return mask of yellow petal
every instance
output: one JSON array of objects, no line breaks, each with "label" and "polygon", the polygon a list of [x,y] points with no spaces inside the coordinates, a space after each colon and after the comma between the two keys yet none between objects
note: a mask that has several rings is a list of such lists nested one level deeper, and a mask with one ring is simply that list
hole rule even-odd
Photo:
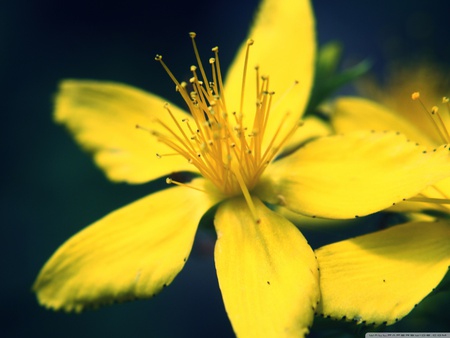
[{"label": "yellow petal", "polygon": [[[448,72],[435,63],[421,61],[408,62],[394,63],[388,66],[388,70],[382,86],[371,79],[366,79],[357,86],[364,94],[394,111],[419,128],[422,133],[425,134],[436,144],[442,143],[442,139],[420,103],[411,99],[412,92],[420,91],[420,96],[425,106],[429,109],[436,104],[439,108],[443,96],[448,94],[448,90],[450,83]],[[441,117],[443,121],[447,126],[450,121],[445,106],[443,104]]]},{"label": "yellow petal", "polygon": [[[116,181],[125,181],[129,183],[140,183],[148,181],[174,171],[194,170],[182,156],[170,156],[158,159],[155,153],[173,153],[173,151],[148,132],[141,129],[136,129],[136,125],[152,130],[168,134],[159,124],[155,123],[156,118],[172,124],[168,113],[164,108],[164,100],[158,97],[126,85],[107,82],[66,80],[61,85],[56,100],[55,120],[67,126],[80,144],[94,155],[95,162],[105,171],[109,179]],[[172,111],[178,120],[189,116],[176,106],[171,106]]]},{"label": "yellow petal", "polygon": [[190,252],[199,220],[203,214],[212,204],[205,194],[195,190],[182,187],[175,187],[151,195],[113,212],[80,232],[71,238],[59,248],[42,269],[33,287],[41,304],[54,309],[63,309],[67,311],[80,311],[85,308],[129,299],[151,297],[171,282],[182,268]]},{"label": "yellow petal", "polygon": [[304,119],[302,124],[293,135],[289,140],[283,150],[283,153],[289,153],[296,150],[300,146],[309,141],[318,137],[332,134],[330,125],[321,119],[313,116],[311,116]]},{"label": "yellow petal", "polygon": [[215,249],[215,261],[219,282],[227,313],[238,337],[301,337],[308,332],[313,320],[313,313],[319,299],[317,264],[312,250],[302,235],[294,225],[282,217],[271,211],[257,199],[253,199],[260,222],[256,223],[244,199],[236,198],[222,204],[216,214],[215,225],[218,237]]},{"label": "yellow petal", "polygon": [[391,110],[382,105],[366,99],[354,97],[341,97],[335,103],[335,111],[332,119],[332,123],[337,132],[342,133],[363,129],[381,131],[388,130],[401,132],[414,142],[418,142],[425,146],[434,144],[434,141],[420,128],[420,125],[415,125],[412,120],[407,119],[398,113]]},{"label": "yellow petal", "polygon": [[389,207],[417,194],[426,187],[448,176],[450,172],[450,164],[449,151],[445,145],[433,151],[423,153],[424,149],[408,141],[403,135],[392,132],[381,133],[360,131],[352,133],[321,138],[308,144],[293,154],[274,163],[267,169],[261,184],[255,192],[265,201],[275,204],[281,204],[293,211],[312,216],[331,218],[350,218],[369,214]]},{"label": "yellow petal", "polygon": [[318,310],[325,316],[341,319],[342,317],[359,322],[392,324],[406,315],[428,294],[436,287],[445,275],[450,264],[450,222],[419,222],[403,224],[371,234],[328,245],[315,251],[319,262],[322,299]]},{"label": "yellow petal", "polygon": [[[286,122],[286,126],[290,126],[301,117],[308,100],[313,80],[316,45],[315,40],[315,28],[314,17],[309,0],[289,1],[266,0],[262,3],[249,34],[249,39],[254,39],[254,45],[250,47],[250,54],[246,79],[244,109],[240,111],[240,103],[244,64],[246,49],[246,42],[243,43],[226,77],[225,93],[228,110],[244,114],[244,126],[251,129],[256,110],[256,78],[254,67],[260,66],[260,75],[269,76],[269,91],[275,91],[273,107],[267,126],[266,144],[288,112],[292,115]],[[289,91],[296,80],[299,84]]]}]

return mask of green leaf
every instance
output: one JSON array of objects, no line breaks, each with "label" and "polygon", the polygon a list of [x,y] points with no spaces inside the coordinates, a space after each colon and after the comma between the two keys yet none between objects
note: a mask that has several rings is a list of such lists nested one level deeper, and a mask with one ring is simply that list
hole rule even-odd
[{"label": "green leaf", "polygon": [[342,59],[342,45],[338,42],[334,41],[326,44],[320,48],[316,62],[316,68],[314,84],[306,111],[306,115],[311,114],[317,114],[317,107],[333,94],[336,90],[363,75],[371,68],[371,62],[368,60],[364,60],[353,66],[340,72],[339,69]]}]

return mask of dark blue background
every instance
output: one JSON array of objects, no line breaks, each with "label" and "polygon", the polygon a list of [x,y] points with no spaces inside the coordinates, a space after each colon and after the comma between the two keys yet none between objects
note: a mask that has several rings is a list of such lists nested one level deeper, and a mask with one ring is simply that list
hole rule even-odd
[{"label": "dark blue background", "polygon": [[[117,305],[79,315],[56,313],[38,306],[30,287],[40,268],[59,245],[73,234],[105,214],[150,192],[152,185],[132,186],[110,184],[63,129],[52,122],[52,97],[60,80],[66,78],[86,78],[112,80],[131,84],[159,94],[177,102],[178,98],[153,57],[157,53],[163,54],[175,73],[184,76],[193,60],[188,31],[197,31],[201,53],[208,58],[211,46],[220,45],[222,65],[226,68],[240,43],[245,38],[257,1],[247,1],[244,5],[238,0],[219,1],[174,2],[129,0],[124,2],[96,1],[19,0],[2,2],[0,6],[0,78],[2,98],[0,102],[2,159],[1,212],[2,216],[0,322],[0,337],[233,337],[219,294],[211,252],[213,243],[204,235],[199,236],[192,255],[185,268],[169,288],[152,300]],[[400,59],[425,54],[447,65],[450,53],[448,18],[450,6],[448,1],[404,1],[380,0],[376,2],[316,0],[315,7],[320,43],[340,39],[346,48],[344,60],[348,65],[370,56],[377,74],[382,74],[386,61],[390,58]],[[411,322],[398,329],[416,329]]]}]

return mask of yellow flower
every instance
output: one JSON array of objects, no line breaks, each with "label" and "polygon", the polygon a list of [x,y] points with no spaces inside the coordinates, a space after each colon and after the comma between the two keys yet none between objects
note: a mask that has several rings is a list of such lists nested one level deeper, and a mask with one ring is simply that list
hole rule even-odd
[{"label": "yellow flower", "polygon": [[[338,99],[335,104],[335,113],[332,120],[333,125],[337,132],[346,132],[363,129],[382,130],[393,130],[403,133],[411,140],[425,147],[424,151],[432,151],[441,145],[450,143],[450,137],[448,127],[450,123],[450,106],[447,98],[442,97],[448,93],[450,80],[435,66],[425,63],[412,66],[397,67],[389,79],[383,91],[373,82],[366,83],[365,90],[375,101],[357,97],[343,97]],[[441,203],[450,198],[450,178],[436,183],[424,190],[414,199],[414,203],[402,203],[392,210],[409,210],[432,209],[450,212],[450,204]],[[421,197],[425,201],[432,202],[433,198],[440,199],[439,203],[418,203]]]},{"label": "yellow flower", "polygon": [[[226,310],[236,334],[241,337],[298,337],[308,333],[319,298],[318,271],[313,251],[297,228],[287,220],[270,209],[267,205],[281,204],[289,210],[312,216],[349,218],[374,212],[416,194],[425,186],[442,177],[449,168],[446,148],[431,154],[424,154],[396,133],[355,133],[347,137],[333,136],[311,141],[316,136],[328,132],[318,121],[308,121],[296,132],[311,89],[314,70],[315,46],[313,13],[307,0],[293,2],[266,0],[262,4],[248,41],[243,44],[224,82],[219,64],[218,49],[214,47],[209,72],[203,66],[195,44],[195,34],[191,33],[198,66],[191,66],[192,77],[188,84],[177,81],[160,56],[156,57],[172,79],[188,107],[188,113],[154,95],[120,84],[89,81],[64,81],[56,100],[56,120],[66,125],[80,144],[93,153],[96,162],[113,181],[141,183],[176,172],[188,171],[197,177],[190,182],[178,182],[168,176],[167,182],[176,186],[151,195],[111,213],[74,236],[59,248],[42,269],[33,287],[41,304],[54,309],[74,311],[115,301],[151,297],[172,281],[187,261],[200,218],[212,207],[216,208],[214,223],[217,234],[214,256],[219,283]],[[422,182],[409,181],[410,173],[418,174],[430,171],[432,167],[441,168]],[[407,166],[399,165],[387,174],[381,171],[396,156],[402,156]],[[359,161],[360,156],[369,157],[376,149],[377,153],[364,163]],[[385,183],[394,186],[388,193],[382,187]]]},{"label": "yellow flower", "polygon": [[[444,217],[437,219],[418,214],[408,222],[374,233],[328,245],[318,249],[316,253],[321,273],[320,278],[322,300],[318,311],[324,315],[339,319],[343,318],[357,322],[393,324],[405,316],[426,296],[437,286],[447,272],[450,265],[450,227],[449,216],[450,178],[444,178],[423,190],[416,196],[398,204],[388,210],[395,211],[415,211],[431,209],[441,212]],[[427,108],[416,89],[422,88],[427,94],[426,98],[436,99],[446,79],[427,66],[418,66],[408,71],[403,69],[389,82],[384,90],[377,88],[372,92],[382,103],[376,102],[359,97],[341,97],[336,102],[332,122],[337,132],[350,132],[363,129],[396,131],[405,134],[412,144],[416,144],[425,153],[432,153],[441,148],[449,148],[448,126],[449,122],[448,100],[444,99],[443,110],[436,107]],[[431,168],[429,172],[416,176],[416,181],[424,180],[437,169]],[[390,171],[392,166],[387,164],[385,170]]]}]

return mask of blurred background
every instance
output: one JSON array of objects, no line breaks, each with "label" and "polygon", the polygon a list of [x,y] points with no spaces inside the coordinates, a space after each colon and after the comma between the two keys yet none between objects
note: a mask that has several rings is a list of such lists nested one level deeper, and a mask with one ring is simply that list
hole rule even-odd
[{"label": "blurred background", "polygon": [[[220,45],[222,67],[228,67],[238,46],[245,38],[258,1],[227,0],[184,2],[129,0],[125,2],[103,1],[11,0],[0,3],[0,76],[2,89],[1,110],[2,171],[1,204],[3,241],[1,246],[0,337],[234,337],[224,309],[217,283],[212,255],[212,242],[207,235],[200,232],[193,252],[184,269],[170,287],[153,299],[117,305],[77,315],[52,312],[40,307],[30,290],[37,273],[56,248],[77,231],[111,211],[148,194],[154,188],[151,184],[136,186],[110,183],[93,164],[89,156],[82,152],[63,128],[52,123],[52,100],[59,81],[66,78],[83,78],[109,80],[127,83],[161,95],[177,103],[179,99],[157,63],[153,59],[156,53],[163,54],[175,74],[188,74],[193,57],[188,32],[196,30],[201,53],[208,58],[211,46]],[[448,67],[450,58],[449,27],[450,2],[411,0],[407,2],[387,0],[368,2],[352,0],[336,1],[317,0],[312,2],[315,8],[319,44],[338,39],[344,46],[344,65],[351,65],[366,58],[372,59],[374,72],[381,76],[389,61],[424,56]],[[388,327],[386,331],[450,330],[445,317],[450,301],[448,297],[427,300],[396,326]],[[331,337],[337,336],[338,332],[353,336],[363,335],[361,329],[317,319],[311,337],[325,336],[318,329],[326,327]],[[321,236],[313,231],[308,236]]]}]

